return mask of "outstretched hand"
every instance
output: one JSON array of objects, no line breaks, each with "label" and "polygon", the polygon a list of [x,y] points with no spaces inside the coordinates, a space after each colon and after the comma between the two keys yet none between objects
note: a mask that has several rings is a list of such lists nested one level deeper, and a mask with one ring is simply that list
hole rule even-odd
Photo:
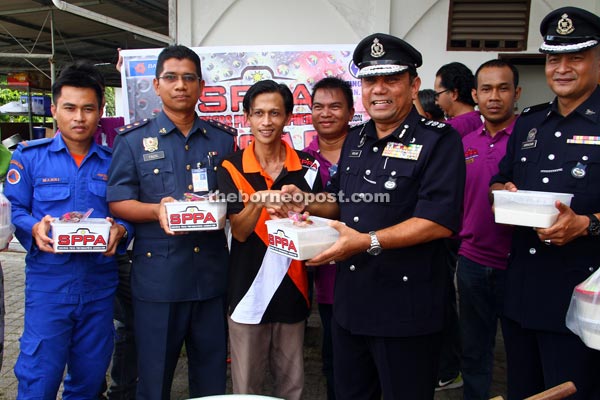
[{"label": "outstretched hand", "polygon": [[361,233],[347,226],[344,223],[337,221],[330,222],[330,226],[336,229],[340,234],[338,241],[329,248],[306,262],[306,266],[316,266],[335,262],[342,261],[356,254],[367,250],[370,244],[370,239],[369,234]]}]

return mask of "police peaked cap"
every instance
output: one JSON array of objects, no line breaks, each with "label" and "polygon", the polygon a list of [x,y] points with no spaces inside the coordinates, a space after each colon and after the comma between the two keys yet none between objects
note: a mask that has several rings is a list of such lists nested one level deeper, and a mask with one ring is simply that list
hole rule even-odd
[{"label": "police peaked cap", "polygon": [[422,65],[422,54],[404,40],[384,33],[375,33],[361,40],[358,44],[353,54],[353,62],[359,69],[357,76],[359,78],[374,76],[391,75],[403,72],[409,69],[415,70]]},{"label": "police peaked cap", "polygon": [[544,41],[540,47],[540,52],[552,54],[559,53],[570,53],[579,52],[597,46],[600,42],[600,17],[586,10],[575,7],[563,7],[550,12],[542,21],[540,27],[540,31],[544,39]]}]

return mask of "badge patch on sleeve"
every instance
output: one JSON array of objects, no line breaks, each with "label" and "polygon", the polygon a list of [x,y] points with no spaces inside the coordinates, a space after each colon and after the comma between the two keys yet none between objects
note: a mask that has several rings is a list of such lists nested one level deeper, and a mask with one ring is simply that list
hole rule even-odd
[{"label": "badge patch on sleeve", "polygon": [[6,177],[7,182],[8,182],[13,185],[18,183],[20,181],[21,177],[19,171],[18,171],[14,169],[10,169],[7,174]]}]

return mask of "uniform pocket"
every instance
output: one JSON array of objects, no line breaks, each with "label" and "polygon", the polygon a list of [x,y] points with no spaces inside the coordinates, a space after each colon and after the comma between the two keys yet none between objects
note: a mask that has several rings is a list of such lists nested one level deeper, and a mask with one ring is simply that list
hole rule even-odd
[{"label": "uniform pocket", "polygon": [[33,198],[37,201],[45,201],[52,202],[56,201],[65,200],[69,198],[70,194],[70,188],[68,183],[43,183],[34,185]]},{"label": "uniform pocket", "polygon": [[145,162],[140,165],[141,181],[140,186],[144,187],[146,192],[159,199],[174,193],[176,184],[173,165],[168,161],[163,159],[154,161]]},{"label": "uniform pocket", "polygon": [[14,368],[15,375],[19,381],[19,391],[23,391],[33,398],[42,398],[44,394],[45,380],[43,367],[45,361],[39,351],[42,343],[41,339],[32,337],[22,337],[20,340],[20,354]]},{"label": "uniform pocket", "polygon": [[88,188],[91,193],[103,199],[106,199],[107,183],[105,180],[98,179],[92,179],[88,184]]}]

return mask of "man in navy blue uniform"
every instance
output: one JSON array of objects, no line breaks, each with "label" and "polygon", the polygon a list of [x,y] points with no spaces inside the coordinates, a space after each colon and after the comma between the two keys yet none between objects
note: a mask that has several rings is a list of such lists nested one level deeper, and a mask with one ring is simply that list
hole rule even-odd
[{"label": "man in navy blue uniform", "polygon": [[524,109],[515,126],[507,146],[507,151],[499,166],[499,174],[492,179],[492,189],[525,190],[574,193],[570,208],[558,201],[559,219],[548,229],[515,227],[511,255],[508,264],[503,329],[507,358],[509,399],[521,399],[568,380],[574,381],[577,391],[573,399],[600,399],[600,382],[598,371],[600,352],[588,348],[565,326],[565,318],[574,287],[585,279],[600,266],[598,248],[600,229],[598,218],[600,207],[600,145],[599,125],[600,111],[600,91],[598,84],[600,73],[600,18],[588,11],[573,7],[564,7],[551,12],[542,21],[540,30],[545,39],[539,50],[546,55],[545,73],[548,85],[557,96],[552,102]]},{"label": "man in navy blue uniform", "polygon": [[184,341],[188,357],[189,391],[190,397],[220,394],[225,392],[226,348],[224,299],[228,253],[225,235],[222,230],[197,232],[175,235],[168,227],[164,203],[182,199],[185,193],[204,193],[216,189],[216,168],[221,158],[234,150],[235,130],[215,123],[203,121],[195,114],[195,106],[204,86],[199,57],[186,46],[171,46],[164,49],[158,57],[154,87],[163,104],[163,109],[155,118],[121,128],[115,144],[114,161],[110,170],[107,196],[112,212],[133,222],[137,228],[133,251],[132,286],[139,375],[137,399],[169,399],[176,364]]},{"label": "man in navy blue uniform", "polygon": [[105,196],[111,153],[110,149],[94,143],[93,136],[102,113],[103,91],[99,82],[93,78],[96,73],[91,64],[67,65],[52,87],[53,100],[52,113],[60,130],[54,138],[23,142],[14,153],[7,175],[6,195],[12,204],[12,219],[16,229],[16,235],[23,247],[27,250],[24,329],[20,342],[20,354],[14,369],[19,382],[17,399],[56,399],[66,364],[67,369],[62,399],[89,399],[97,397],[110,361],[113,347],[113,296],[118,283],[117,262],[113,256],[118,245],[127,232],[127,224],[109,219],[112,225],[106,253],[55,253],[49,232],[53,219],[73,211],[84,211],[93,207],[92,217],[108,217],[109,211]]},{"label": "man in navy blue uniform", "polygon": [[[464,187],[465,167],[461,141],[458,133],[448,125],[422,118],[413,106],[412,100],[418,93],[420,82],[416,69],[422,62],[421,54],[404,40],[378,32],[363,39],[354,51],[353,60],[360,70],[363,105],[371,117],[370,121],[351,130],[342,149],[338,170],[327,189],[338,201],[308,204],[307,211],[340,220],[332,224],[340,233],[340,238],[332,247],[314,258],[307,265],[320,265],[334,261],[338,262],[334,298],[332,329],[334,353],[335,396],[340,399],[386,399],[433,399],[436,380],[444,312],[445,286],[445,254],[443,240],[459,230]],[[296,192],[296,188],[286,186],[285,191]]]}]

